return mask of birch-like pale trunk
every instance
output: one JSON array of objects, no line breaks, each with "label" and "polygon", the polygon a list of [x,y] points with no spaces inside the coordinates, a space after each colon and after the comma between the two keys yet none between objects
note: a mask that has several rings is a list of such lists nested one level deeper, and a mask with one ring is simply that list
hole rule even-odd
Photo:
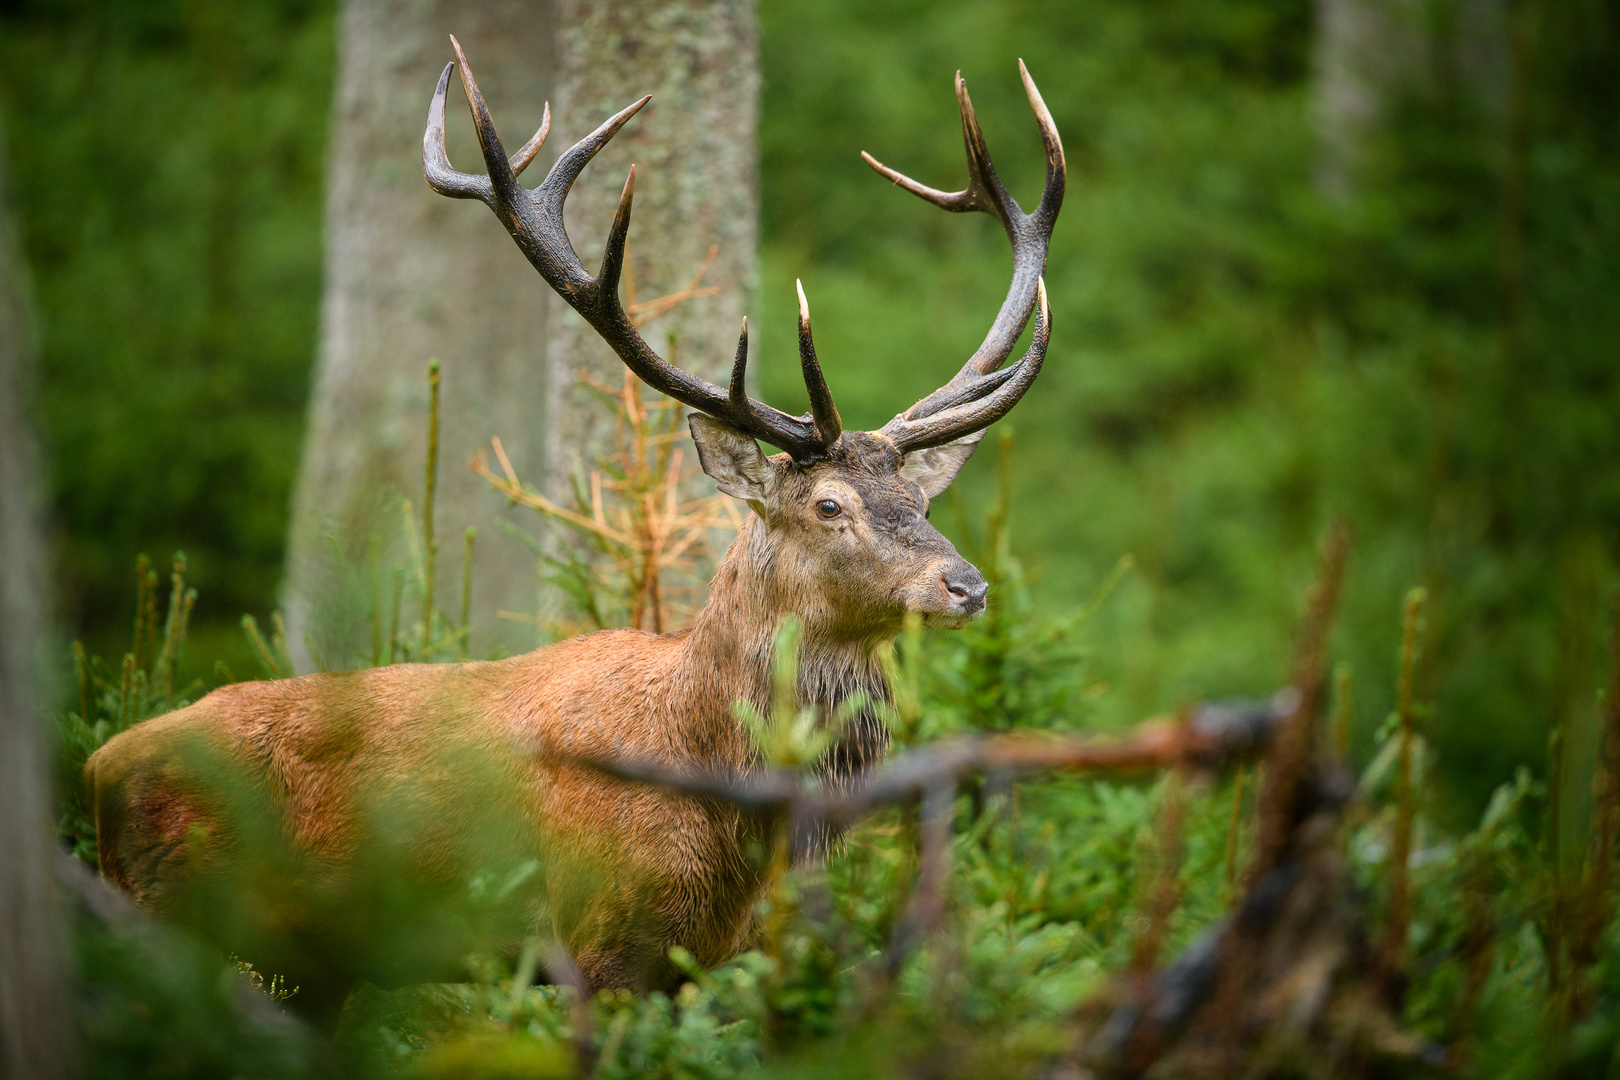
[{"label": "birch-like pale trunk", "polygon": [[[642,326],[642,334],[657,351],[689,370],[724,384],[735,351],[738,331],[754,291],[758,217],[757,154],[758,53],[752,0],[557,0],[558,15],[553,140],[561,148],[586,135],[610,115],[647,93],[654,98],[592,162],[572,189],[565,212],[569,235],[586,266],[595,271],[629,166],[638,168],[628,249],[638,300],[650,299],[682,289],[703,264],[712,245],[719,250],[702,284],[719,288],[716,295],[690,300]],[[622,382],[624,367],[609,348],[559,297],[550,294],[544,491],[565,497],[571,470],[588,470],[614,450],[612,414],[580,388],[579,371],[614,386]],[[547,541],[565,544],[567,534],[552,528]]]},{"label": "birch-like pale trunk", "polygon": [[[524,476],[541,473],[545,406],[547,301],[536,274],[485,208],[434,194],[422,179],[421,146],[428,106],[439,71],[452,57],[448,34],[462,41],[496,116],[518,146],[539,123],[550,80],[553,50],[551,5],[544,3],[489,3],[476,0],[343,0],[327,182],[325,294],[305,449],[293,506],[284,597],[291,647],[308,671],[307,633],[330,665],[349,664],[372,651],[366,562],[369,536],[381,538],[385,562],[408,563],[400,501],[408,496],[421,516],[430,358],[441,363],[443,403],[435,519],[440,547],[434,603],[454,620],[460,615],[463,531],[476,526],[471,639],[473,656],[533,647],[534,629],[496,616],[501,609],[532,611],[537,591],[534,556],[499,524],[518,515],[465,467],[469,458],[497,434]],[[454,88],[449,151],[459,168],[483,170],[460,89]],[[422,607],[408,590],[400,636],[414,641]],[[346,576],[331,548],[334,535],[354,573]],[[551,158],[549,150],[531,168],[540,176]]]}]

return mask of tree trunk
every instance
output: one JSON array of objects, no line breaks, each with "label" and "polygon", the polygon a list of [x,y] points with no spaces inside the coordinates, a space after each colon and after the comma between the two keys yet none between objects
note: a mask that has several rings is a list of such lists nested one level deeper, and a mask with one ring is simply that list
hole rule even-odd
[{"label": "tree trunk", "polygon": [[1401,94],[1433,99],[1437,94],[1465,95],[1485,116],[1502,116],[1506,108],[1508,68],[1507,0],[1445,0],[1427,4],[1417,0],[1315,0],[1316,33],[1314,92],[1318,137],[1317,186],[1332,198],[1344,198],[1356,191],[1371,143]]},{"label": "tree trunk", "polygon": [[[735,350],[740,322],[753,297],[757,238],[757,44],[753,3],[748,0],[559,0],[553,141],[565,148],[643,94],[654,98],[589,165],[569,196],[566,212],[568,234],[587,267],[595,270],[629,166],[637,164],[635,200],[628,247],[638,300],[652,299],[682,289],[702,266],[712,245],[719,249],[702,285],[718,287],[718,294],[687,301],[641,327],[643,335],[658,352],[689,370],[724,384]],[[622,382],[624,367],[604,342],[556,295],[550,295],[545,454],[549,494],[565,496],[570,472],[589,468],[614,450],[612,414],[580,388],[580,371],[612,386]],[[547,542],[564,542],[553,529]]]},{"label": "tree trunk", "polygon": [[1317,185],[1329,197],[1345,198],[1353,191],[1357,174],[1361,171],[1367,143],[1387,105],[1390,94],[1402,80],[1410,81],[1422,66],[1420,41],[1416,40],[1415,10],[1406,0],[1316,0],[1315,106],[1318,134]]},{"label": "tree trunk", "polygon": [[[326,278],[321,335],[303,460],[293,506],[284,600],[292,646],[307,671],[306,633],[331,667],[371,655],[371,591],[377,586],[366,565],[371,536],[379,539],[385,564],[408,565],[401,501],[408,496],[421,516],[428,405],[427,364],[441,361],[443,398],[436,514],[441,545],[434,602],[454,619],[460,611],[462,537],[466,526],[478,528],[473,577],[472,654],[528,649],[534,642],[534,629],[496,617],[500,609],[529,610],[537,593],[533,554],[499,526],[512,513],[464,463],[497,434],[523,476],[541,472],[547,313],[543,284],[497,223],[479,205],[447,200],[428,189],[421,172],[421,140],[435,80],[451,54],[448,33],[462,41],[502,129],[519,144],[539,124],[552,65],[551,10],[547,3],[498,4],[469,0],[344,0],[341,11],[338,73],[328,167]],[[459,90],[453,86],[450,147],[453,160],[468,170],[483,168]],[[400,637],[411,637],[422,610],[420,598],[405,602]],[[384,570],[380,602],[387,621],[392,601]],[[332,552],[334,535],[349,569]]]},{"label": "tree trunk", "polygon": [[[557,0],[554,44],[545,4],[499,15],[471,2],[408,6],[401,0],[350,0],[345,4],[329,185],[327,295],[311,418],[289,549],[287,605],[293,648],[310,633],[328,663],[365,653],[370,633],[365,566],[368,537],[399,538],[402,496],[421,501],[427,359],[443,361],[444,410],[437,518],[442,544],[436,603],[454,612],[462,525],[477,525],[480,537],[473,581],[473,652],[529,647],[534,630],[494,618],[497,610],[536,611],[533,557],[497,525],[508,509],[461,465],[498,434],[520,475],[560,495],[577,463],[589,467],[613,450],[613,419],[597,400],[579,392],[579,371],[616,385],[624,370],[607,346],[545,286],[487,212],[434,195],[420,182],[419,147],[428,94],[452,28],[465,47],[507,142],[518,145],[538,121],[544,83],[554,82],[554,126],[547,159],[643,93],[655,100],[592,164],[569,199],[568,222],[574,246],[594,266],[630,162],[640,163],[630,250],[638,296],[645,300],[681,289],[719,247],[704,283],[721,291],[681,305],[644,330],[661,351],[675,334],[677,362],[718,380],[727,368],[752,288],[757,227],[757,53],[752,5],[744,0],[600,3]],[[469,171],[480,167],[469,124],[452,122],[452,155]],[[346,577],[330,549],[335,534],[352,572]],[[395,542],[392,561],[404,562],[407,548]]]},{"label": "tree trunk", "polygon": [[19,252],[14,242],[4,184],[0,176],[0,858],[0,1076],[55,1080],[68,1074],[67,999],[64,988],[52,863],[47,744],[37,690],[45,635],[44,561],[41,541],[37,454],[27,410],[34,355]]}]

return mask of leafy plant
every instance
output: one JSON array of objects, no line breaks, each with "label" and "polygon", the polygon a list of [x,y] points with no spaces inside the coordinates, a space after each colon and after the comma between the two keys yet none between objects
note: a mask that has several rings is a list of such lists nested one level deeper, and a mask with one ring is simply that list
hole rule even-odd
[{"label": "leafy plant", "polygon": [[198,593],[185,583],[186,557],[177,552],[172,563],[165,617],[160,631],[158,620],[159,576],[144,553],[136,560],[136,609],[132,644],[116,674],[100,657],[89,656],[82,642],[74,642],[73,657],[78,706],[57,714],[57,790],[62,793],[58,831],[75,855],[92,863],[96,862],[95,827],[90,807],[85,803],[83,769],[89,756],[114,736],[145,719],[185,705],[202,688],[199,681],[177,688],[176,677]]}]

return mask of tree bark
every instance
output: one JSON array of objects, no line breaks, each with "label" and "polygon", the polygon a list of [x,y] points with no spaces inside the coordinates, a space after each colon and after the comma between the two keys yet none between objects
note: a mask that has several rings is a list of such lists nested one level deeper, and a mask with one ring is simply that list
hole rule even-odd
[{"label": "tree bark", "polygon": [[[754,4],[749,0],[558,0],[554,141],[562,148],[587,134],[609,116],[647,93],[654,98],[587,167],[567,200],[568,233],[588,268],[596,268],[629,166],[637,164],[635,200],[628,247],[638,300],[680,291],[702,266],[712,245],[719,249],[702,285],[718,287],[716,295],[689,300],[641,328],[653,348],[689,370],[724,384],[736,347],[738,330],[755,288],[758,204],[757,105],[759,82]],[[572,470],[589,468],[614,451],[613,416],[580,388],[580,371],[612,386],[622,382],[624,369],[617,357],[560,298],[550,294],[545,453],[549,494],[564,497]],[[567,542],[559,530],[551,531],[548,542]]]},{"label": "tree bark", "polygon": [[[434,194],[421,178],[421,140],[435,80],[451,53],[447,35],[454,32],[468,52],[493,111],[516,146],[539,124],[551,71],[551,8],[544,2],[496,4],[470,0],[344,0],[341,10],[338,73],[328,167],[326,265],[321,334],[302,466],[294,499],[284,599],[292,648],[308,671],[307,633],[328,665],[348,664],[371,654],[369,537],[379,537],[385,563],[408,564],[400,500],[411,498],[420,522],[428,406],[427,364],[441,361],[443,397],[436,512],[441,549],[434,602],[454,619],[460,608],[463,528],[476,526],[471,638],[473,655],[532,648],[534,630],[496,616],[500,609],[529,610],[537,590],[533,555],[499,526],[512,512],[464,464],[496,434],[523,475],[539,474],[545,400],[546,302],[536,274],[486,210]],[[458,87],[450,124],[451,157],[465,170],[483,168]],[[402,639],[420,617],[421,602],[407,600],[400,623]],[[350,567],[347,574],[333,551],[333,535]],[[543,172],[550,154],[530,168]],[[392,604],[385,581],[381,605]]]},{"label": "tree bark", "polygon": [[[364,567],[368,536],[400,537],[400,498],[421,493],[427,360],[443,361],[444,415],[437,518],[443,543],[435,602],[453,612],[462,525],[477,525],[480,537],[473,581],[473,652],[525,649],[535,641],[532,628],[494,618],[497,610],[556,612],[559,598],[539,602],[532,555],[497,526],[509,510],[461,464],[498,434],[520,474],[563,496],[572,470],[613,452],[613,417],[580,389],[581,370],[612,386],[624,377],[618,358],[542,283],[487,212],[434,195],[420,182],[419,147],[428,96],[449,29],[462,41],[507,142],[517,146],[538,122],[545,82],[554,83],[552,144],[534,171],[633,99],[650,92],[655,100],[589,167],[568,201],[568,224],[575,248],[594,267],[630,162],[638,162],[637,202],[630,240],[631,269],[641,300],[679,290],[719,247],[704,282],[720,293],[685,303],[645,327],[646,336],[663,352],[675,335],[675,361],[717,380],[726,372],[753,286],[757,222],[757,50],[752,4],[746,0],[626,0],[614,3],[556,0],[555,15],[542,3],[515,9],[464,1],[346,0],[342,21],[337,104],[329,174],[327,295],[309,430],[289,549],[286,605],[293,648],[309,633],[327,661],[364,654],[370,615],[330,548],[335,534],[352,569]],[[468,124],[451,122],[452,156],[468,170],[481,168]],[[568,542],[553,529],[548,544]]]},{"label": "tree bark", "polygon": [[51,853],[50,792],[47,743],[38,696],[46,615],[37,456],[27,406],[35,357],[22,266],[12,230],[4,181],[0,175],[0,859],[0,1076],[56,1080],[69,1074],[68,1015]]}]

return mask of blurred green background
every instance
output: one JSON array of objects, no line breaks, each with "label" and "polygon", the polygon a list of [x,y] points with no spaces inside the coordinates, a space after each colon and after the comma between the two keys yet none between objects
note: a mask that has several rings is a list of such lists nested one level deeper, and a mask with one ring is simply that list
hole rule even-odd
[{"label": "blurred green background", "polygon": [[[1454,811],[1472,808],[1520,762],[1542,763],[1549,722],[1587,718],[1603,668],[1604,616],[1620,512],[1620,5],[1609,0],[1504,0],[1498,10],[1507,66],[1487,93],[1465,63],[1458,3],[1413,4],[1429,44],[1368,141],[1350,193],[1325,197],[1312,68],[1317,33],[1311,0],[977,0],[807,0],[762,4],[762,379],[772,401],[802,407],[792,348],[792,278],[802,277],[816,310],[818,345],[848,424],[874,427],[946,378],[979,342],[1006,287],[1011,257],[990,218],[946,215],[887,186],[859,161],[862,149],[932,185],[956,187],[965,175],[950,78],[964,70],[1001,175],[1027,203],[1039,193],[1041,158],[1014,61],[1027,61],[1066,140],[1070,187],[1047,271],[1056,328],[1042,381],[1009,421],[1018,434],[1013,536],[1040,605],[1055,613],[1084,603],[1123,553],[1136,564],[1090,631],[1100,723],[1127,720],[1197,695],[1263,692],[1284,678],[1296,608],[1324,523],[1343,514],[1358,537],[1335,653],[1354,667],[1356,745],[1364,749],[1390,707],[1401,594],[1414,583],[1431,590],[1422,694]],[[66,626],[116,656],[131,613],[133,554],[187,550],[201,595],[192,658],[228,654],[240,613],[273,608],[321,297],[322,155],[333,75],[333,5],[319,0],[9,0],[0,6],[0,80],[12,190],[39,308],[44,367],[39,416],[50,455],[58,593]],[[958,485],[969,508],[994,488],[994,454],[982,451]]]}]

